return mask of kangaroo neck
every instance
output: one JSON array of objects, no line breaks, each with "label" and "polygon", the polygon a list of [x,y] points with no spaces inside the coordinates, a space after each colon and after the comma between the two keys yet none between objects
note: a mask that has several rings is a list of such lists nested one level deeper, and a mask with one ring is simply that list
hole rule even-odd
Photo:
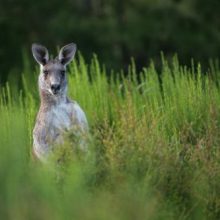
[{"label": "kangaroo neck", "polygon": [[66,93],[58,95],[57,96],[53,95],[47,91],[43,90],[40,90],[41,107],[48,109],[50,109],[50,108],[60,104],[63,102],[66,102],[67,98]]}]

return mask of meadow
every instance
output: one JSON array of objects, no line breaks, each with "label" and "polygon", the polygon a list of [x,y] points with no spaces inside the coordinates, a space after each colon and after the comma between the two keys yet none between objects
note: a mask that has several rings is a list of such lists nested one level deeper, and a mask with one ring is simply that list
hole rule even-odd
[{"label": "meadow", "polygon": [[38,68],[33,72],[26,58],[20,87],[13,80],[0,88],[0,219],[72,219],[93,220],[176,219],[220,219],[220,77],[220,72],[214,64],[210,65],[210,70],[206,73],[202,72],[201,65],[192,63],[191,67],[181,66],[175,56],[169,64],[162,56],[162,69],[159,74],[155,67],[153,61],[138,74],[133,59],[127,71],[117,73],[113,71],[107,74],[104,66],[100,64],[96,56],[88,63],[79,55],[77,60],[72,63],[69,70],[69,96],[80,104],[85,111],[90,125],[90,133],[88,142],[89,152],[85,154],[79,152],[71,134],[66,139],[66,143],[54,154],[49,163],[43,165],[31,158],[32,138],[32,131],[39,104],[38,90],[37,86]]}]

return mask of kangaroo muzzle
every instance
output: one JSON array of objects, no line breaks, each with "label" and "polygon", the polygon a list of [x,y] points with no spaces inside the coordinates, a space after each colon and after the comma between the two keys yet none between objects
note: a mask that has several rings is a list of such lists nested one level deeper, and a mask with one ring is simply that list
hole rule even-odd
[{"label": "kangaroo muzzle", "polygon": [[60,84],[52,84],[51,87],[51,92],[52,90],[53,94],[57,94],[60,90],[61,86],[60,88]]}]

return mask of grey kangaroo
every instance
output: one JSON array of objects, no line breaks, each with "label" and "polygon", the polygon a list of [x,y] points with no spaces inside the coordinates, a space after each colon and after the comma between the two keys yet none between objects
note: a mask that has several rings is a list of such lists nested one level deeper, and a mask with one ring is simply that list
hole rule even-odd
[{"label": "grey kangaroo", "polygon": [[[47,161],[47,159],[53,150],[53,146],[63,143],[63,137],[65,132],[68,131],[75,132],[76,135],[82,137],[87,133],[88,125],[85,114],[78,104],[74,101],[71,101],[67,96],[67,85],[66,66],[74,57],[76,50],[76,45],[72,43],[61,48],[58,56],[54,59],[49,59],[49,54],[47,48],[38,44],[32,44],[32,52],[35,59],[40,64],[40,73],[38,83],[41,102],[39,111],[37,115],[36,123],[33,132],[33,155],[42,161]],[[82,142],[80,146],[85,150],[86,146]]]}]

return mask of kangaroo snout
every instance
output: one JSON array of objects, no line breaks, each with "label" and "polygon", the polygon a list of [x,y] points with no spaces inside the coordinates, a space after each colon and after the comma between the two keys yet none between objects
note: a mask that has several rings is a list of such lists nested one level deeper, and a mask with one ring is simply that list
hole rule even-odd
[{"label": "kangaroo snout", "polygon": [[60,88],[60,84],[52,84],[51,87],[51,91],[55,94],[57,94],[59,92]]}]

